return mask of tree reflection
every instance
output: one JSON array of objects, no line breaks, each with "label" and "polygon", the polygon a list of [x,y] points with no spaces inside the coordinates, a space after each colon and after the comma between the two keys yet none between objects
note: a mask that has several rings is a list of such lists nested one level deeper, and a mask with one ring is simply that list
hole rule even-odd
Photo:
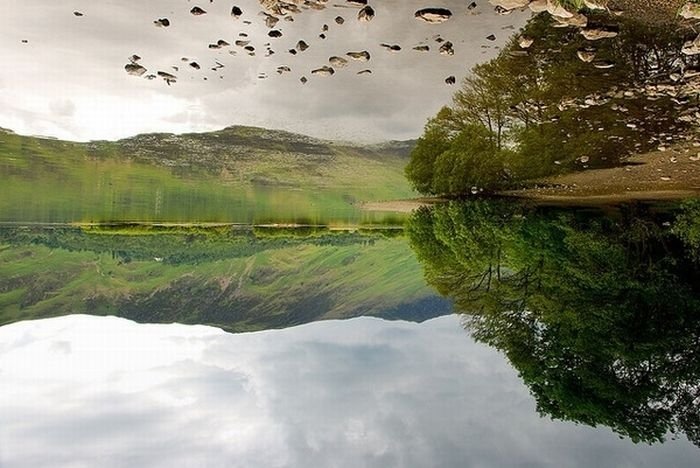
[{"label": "tree reflection", "polygon": [[413,249],[424,266],[426,278],[440,293],[453,299],[468,329],[476,339],[503,351],[535,397],[539,413],[592,426],[605,425],[637,442],[659,442],[669,433],[683,433],[698,446],[700,442],[700,265],[690,243],[699,225],[690,221],[699,204],[685,206],[675,227],[668,224],[672,216],[639,205],[607,210],[573,210],[527,208],[508,202],[473,201],[420,210],[413,216],[408,229]]}]

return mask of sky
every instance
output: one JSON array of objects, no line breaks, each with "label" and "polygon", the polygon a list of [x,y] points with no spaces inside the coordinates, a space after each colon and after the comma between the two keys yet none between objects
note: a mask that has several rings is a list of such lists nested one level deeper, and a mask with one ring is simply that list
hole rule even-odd
[{"label": "sky", "polygon": [[140,324],[113,317],[73,316],[11,324],[0,328],[0,466],[19,468],[99,466],[103,468],[122,467],[362,467],[648,467],[671,466],[677,468],[698,466],[700,451],[683,438],[660,445],[632,444],[603,427],[597,429],[540,417],[525,386],[501,354],[470,339],[454,314],[418,324],[366,318],[315,323],[288,329],[236,335],[205,326]]},{"label": "sky", "polygon": [[[492,57],[515,31],[508,26],[522,26],[529,13],[496,14],[485,0],[478,1],[478,8],[468,12],[466,0],[384,0],[371,3],[377,14],[368,24],[356,20],[357,10],[340,1],[330,0],[325,11],[307,10],[294,16],[294,22],[280,21],[276,27],[284,35],[278,39],[268,38],[257,0],[198,0],[4,0],[0,24],[0,50],[4,63],[0,75],[0,126],[22,134],[48,136],[77,141],[124,138],[138,133],[208,131],[232,125],[250,125],[287,130],[323,138],[369,142],[393,139],[417,138],[427,119],[449,102],[456,87],[444,84],[445,78],[453,74],[459,82],[473,65]],[[309,71],[328,64],[328,57],[365,49],[371,53],[369,63],[354,62],[331,77],[311,76]],[[123,69],[132,53],[139,55],[149,74],[161,70],[178,76],[178,82],[169,87],[162,79],[151,80],[128,75]],[[414,19],[415,10],[429,6],[450,8],[454,15],[448,22],[434,26]],[[232,44],[243,31],[256,49],[256,57],[248,56],[241,47],[207,48],[221,38]],[[433,36],[438,34],[454,44],[455,56],[441,56]],[[302,38],[311,48],[295,56],[286,52]],[[401,45],[401,52],[391,53],[378,46],[382,42]],[[156,28],[152,21],[166,17],[172,22],[169,28]],[[237,21],[229,14],[234,3],[245,12]],[[193,16],[188,12],[196,4],[207,10],[207,15]],[[184,57],[197,62],[203,67],[198,72],[180,60]],[[431,51],[425,54],[411,49],[420,43],[430,44]],[[318,37],[323,23],[330,25],[326,41]],[[281,76],[275,72],[278,66],[289,66],[292,71]],[[275,54],[265,58],[265,42],[270,42]],[[347,20],[341,26],[332,21],[339,14]],[[372,75],[356,75],[357,70],[372,69]],[[216,59],[226,67],[212,72]],[[305,86],[299,82],[302,74],[310,80]],[[497,36],[495,42],[485,39],[490,34]],[[268,79],[258,79],[259,73],[267,73]]]}]

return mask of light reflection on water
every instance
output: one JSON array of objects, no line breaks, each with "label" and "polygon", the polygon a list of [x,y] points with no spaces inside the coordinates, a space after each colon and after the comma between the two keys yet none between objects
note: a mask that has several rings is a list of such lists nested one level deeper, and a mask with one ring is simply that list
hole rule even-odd
[{"label": "light reflection on water", "polygon": [[4,466],[74,466],[83,463],[105,466],[550,466],[659,466],[665,462],[680,467],[697,465],[697,448],[682,440],[654,446],[634,445],[604,428],[595,429],[538,418],[532,401],[514,371],[498,353],[471,340],[454,316],[435,319],[420,325],[367,319],[318,323],[280,331],[230,335],[213,328],[172,325],[138,325],[122,319],[70,316],[61,318],[14,324],[0,329],[0,366],[3,370],[0,436],[3,448],[0,458]]}]

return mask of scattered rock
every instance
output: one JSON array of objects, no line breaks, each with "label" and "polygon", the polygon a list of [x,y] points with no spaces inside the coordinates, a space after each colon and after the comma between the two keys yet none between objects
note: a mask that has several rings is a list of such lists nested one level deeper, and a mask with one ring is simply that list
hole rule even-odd
[{"label": "scattered rock", "polygon": [[592,62],[595,58],[596,54],[594,50],[588,49],[580,49],[578,50],[577,51],[577,57],[582,61],[586,63],[588,63]]},{"label": "scattered rock", "polygon": [[139,64],[133,62],[128,64],[124,67],[126,71],[129,75],[136,76],[143,76],[147,70],[145,70],[147,69]]},{"label": "scattered rock", "polygon": [[370,6],[366,4],[358,13],[358,20],[362,22],[367,22],[371,21],[374,17],[375,13],[374,9]]},{"label": "scattered rock", "polygon": [[523,49],[527,49],[534,43],[534,39],[530,37],[526,36],[519,36],[518,41],[519,47]]},{"label": "scattered rock", "polygon": [[352,59],[355,60],[359,61],[366,62],[370,60],[370,56],[369,52],[365,51],[360,51],[362,52],[347,52],[346,55]]},{"label": "scattered rock", "polygon": [[329,63],[333,66],[337,68],[343,68],[347,66],[348,62],[347,60],[341,57],[335,56],[333,56],[329,58]]},{"label": "scattered rock", "polygon": [[453,44],[449,41],[447,41],[442,44],[439,50],[440,55],[450,56],[454,55],[454,53]]},{"label": "scattered rock", "polygon": [[489,3],[496,7],[500,7],[508,11],[519,8],[527,7],[531,0],[489,0]]},{"label": "scattered rock", "polygon": [[324,76],[332,76],[335,72],[335,71],[332,67],[326,66],[324,66],[317,69],[312,70],[311,72],[313,75]]},{"label": "scattered rock", "polygon": [[692,2],[688,2],[680,8],[679,15],[682,17],[688,19],[700,19],[700,4]]},{"label": "scattered rock", "polygon": [[449,9],[441,8],[425,8],[415,12],[414,16],[418,19],[431,24],[437,24],[442,23],[448,20],[452,17],[452,13]]},{"label": "scattered rock", "polygon": [[615,38],[618,34],[617,30],[606,28],[585,28],[580,31],[584,38],[590,41],[594,41],[609,38]]},{"label": "scattered rock", "polygon": [[382,43],[379,45],[389,51],[393,52],[397,52],[401,50],[401,47],[397,44],[390,44]]}]

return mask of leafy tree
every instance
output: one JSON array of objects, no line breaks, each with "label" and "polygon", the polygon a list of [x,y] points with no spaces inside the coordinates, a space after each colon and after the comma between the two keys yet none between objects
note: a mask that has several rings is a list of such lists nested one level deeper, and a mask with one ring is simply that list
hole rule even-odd
[{"label": "leafy tree", "polygon": [[578,53],[592,45],[574,28],[555,28],[550,14],[539,14],[529,21],[519,34],[535,40],[525,52],[513,38],[495,59],[475,66],[453,98],[452,105],[443,109],[427,125],[424,134],[414,152],[405,175],[421,193],[459,196],[469,192],[473,184],[490,192],[513,187],[527,181],[563,172],[618,165],[631,154],[646,152],[657,146],[663,137],[665,143],[688,133],[691,124],[678,118],[678,107],[689,101],[685,98],[662,95],[647,99],[645,91],[667,83],[670,74],[698,65],[698,59],[680,53],[687,31],[620,18],[601,13],[589,13],[590,23],[607,25],[613,20],[620,29],[617,37],[595,42],[595,60],[601,62],[612,62],[613,68],[600,68],[579,59]]},{"label": "leafy tree", "polygon": [[516,207],[512,202],[490,202],[480,201],[421,210],[412,217],[408,230],[411,244],[423,264],[427,280],[442,294],[453,299],[473,337],[503,351],[537,400],[538,411],[551,417],[595,426],[605,425],[637,442],[661,442],[668,432],[683,433],[696,444],[700,443],[700,267],[675,234],[663,225],[666,218],[640,206],[626,207],[612,213]]}]

